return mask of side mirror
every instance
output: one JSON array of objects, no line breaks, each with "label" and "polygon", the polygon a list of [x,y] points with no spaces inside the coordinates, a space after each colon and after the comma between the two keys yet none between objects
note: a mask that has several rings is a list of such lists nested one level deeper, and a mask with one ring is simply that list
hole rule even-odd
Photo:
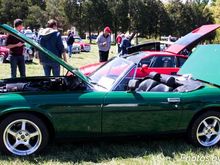
[{"label": "side mirror", "polygon": [[148,65],[147,64],[143,64],[141,67],[141,71],[146,73],[148,69]]},{"label": "side mirror", "polygon": [[128,87],[128,91],[135,91],[135,89],[137,89],[140,83],[139,80],[135,80],[131,79],[133,80],[129,80]]}]

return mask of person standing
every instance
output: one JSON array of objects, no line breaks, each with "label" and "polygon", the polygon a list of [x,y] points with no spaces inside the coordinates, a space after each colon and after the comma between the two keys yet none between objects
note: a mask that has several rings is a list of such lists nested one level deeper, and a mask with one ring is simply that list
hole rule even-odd
[{"label": "person standing", "polygon": [[[38,41],[41,46],[52,52],[52,53],[60,58],[62,58],[62,54],[63,56],[64,61],[66,61],[66,55],[64,50],[64,46],[62,42],[61,35],[57,28],[57,21],[53,19],[50,19],[47,24],[47,28],[39,30],[39,36]],[[55,61],[51,59],[43,53],[41,52],[39,52],[39,58],[44,70],[45,76],[50,76],[52,70],[53,76],[60,76],[60,65]]]},{"label": "person standing", "polygon": [[99,62],[104,62],[108,60],[109,51],[111,46],[111,31],[109,27],[105,27],[103,33],[102,33],[98,36],[96,41],[98,45],[99,51]]},{"label": "person standing", "polygon": [[69,33],[67,39],[67,44],[69,57],[71,57],[72,53],[72,49],[74,41],[74,32],[69,31]]},{"label": "person standing", "polygon": [[[6,46],[9,50],[10,48],[10,59],[11,73],[11,77],[14,78],[16,77],[17,67],[18,67],[20,73],[20,77],[25,77],[26,75],[25,64],[25,60],[23,55],[24,47],[24,43],[15,37],[11,35],[8,35],[6,41]],[[20,19],[15,19],[14,22],[14,27],[17,31],[21,32],[23,29],[23,21]]]},{"label": "person standing", "polygon": [[127,48],[129,48],[131,46],[130,35],[128,34],[127,33],[122,41],[120,46],[122,51],[122,55],[129,53],[128,52]]},{"label": "person standing", "polygon": [[124,34],[123,33],[119,33],[117,37],[116,36],[116,41],[118,48],[118,53],[122,52],[121,51],[121,49],[120,45],[124,37]]}]

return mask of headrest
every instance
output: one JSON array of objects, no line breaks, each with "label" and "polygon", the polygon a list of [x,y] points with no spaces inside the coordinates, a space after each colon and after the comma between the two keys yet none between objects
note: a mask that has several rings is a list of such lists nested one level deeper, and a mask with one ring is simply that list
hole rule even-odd
[{"label": "headrest", "polygon": [[150,72],[148,76],[149,77],[154,80],[156,81],[160,81],[160,79],[161,77],[159,73],[155,72]]},{"label": "headrest", "polygon": [[162,77],[161,77],[160,81],[168,86],[172,87],[175,86],[176,82],[174,77],[170,76],[164,76]]}]

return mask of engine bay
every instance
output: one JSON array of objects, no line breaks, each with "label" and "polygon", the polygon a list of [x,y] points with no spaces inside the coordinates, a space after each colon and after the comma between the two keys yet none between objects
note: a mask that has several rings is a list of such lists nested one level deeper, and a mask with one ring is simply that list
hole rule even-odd
[{"label": "engine bay", "polygon": [[0,93],[14,92],[18,92],[33,91],[31,92],[38,91],[66,91],[81,90],[86,89],[86,86],[84,82],[80,79],[75,76],[61,76],[59,77],[33,77],[21,78],[9,79],[5,79],[0,81]]}]

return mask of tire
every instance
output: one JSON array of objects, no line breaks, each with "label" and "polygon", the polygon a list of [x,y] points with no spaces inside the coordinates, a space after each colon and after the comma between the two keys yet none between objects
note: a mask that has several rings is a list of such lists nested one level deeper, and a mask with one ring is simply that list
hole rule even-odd
[{"label": "tire", "polygon": [[48,142],[49,136],[47,128],[41,119],[31,114],[23,113],[15,113],[5,118],[0,124],[0,148],[3,153],[8,154],[19,156],[24,156],[34,154],[36,154],[43,150],[46,146]]},{"label": "tire", "polygon": [[188,131],[188,138],[191,143],[196,146],[203,147],[211,147],[216,145],[220,143],[220,112],[214,111],[209,111],[200,115],[192,124]]}]

